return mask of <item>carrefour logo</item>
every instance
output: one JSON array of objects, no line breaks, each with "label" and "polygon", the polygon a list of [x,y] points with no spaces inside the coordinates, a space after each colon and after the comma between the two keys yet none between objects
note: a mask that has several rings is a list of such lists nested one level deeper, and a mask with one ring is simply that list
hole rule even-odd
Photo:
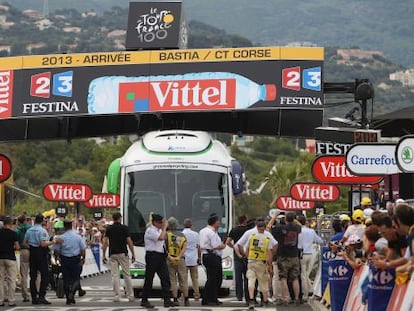
[{"label": "carrefour logo", "polygon": [[335,253],[330,251],[327,251],[323,253],[322,256],[323,260],[328,260],[333,259],[337,256],[336,255]]},{"label": "carrefour logo", "polygon": [[374,273],[371,271],[370,270],[369,276],[369,280],[372,284],[373,280],[378,284],[383,285],[390,283],[394,278],[394,276],[390,273],[388,271],[384,270],[385,271],[378,271]]},{"label": "carrefour logo", "polygon": [[340,265],[339,266],[332,268],[334,267],[330,267],[329,266],[328,271],[329,276],[340,276],[338,277],[346,276],[349,270],[346,266]]}]

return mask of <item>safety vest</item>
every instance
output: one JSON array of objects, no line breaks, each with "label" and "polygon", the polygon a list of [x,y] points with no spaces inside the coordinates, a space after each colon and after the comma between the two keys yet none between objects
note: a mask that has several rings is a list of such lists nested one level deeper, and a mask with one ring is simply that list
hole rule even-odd
[{"label": "safety vest", "polygon": [[176,235],[170,231],[168,231],[167,234],[167,250],[170,255],[176,257],[174,256],[178,256],[182,248],[185,241],[185,237]]},{"label": "safety vest", "polygon": [[270,238],[265,236],[257,237],[256,234],[252,234],[249,240],[249,249],[247,258],[250,260],[266,261],[267,259],[267,252],[270,240]]}]

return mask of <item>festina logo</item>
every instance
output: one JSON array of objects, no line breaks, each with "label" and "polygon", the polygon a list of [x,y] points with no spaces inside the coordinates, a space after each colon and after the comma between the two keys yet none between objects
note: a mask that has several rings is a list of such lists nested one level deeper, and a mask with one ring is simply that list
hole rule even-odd
[{"label": "festina logo", "polygon": [[291,198],[293,197],[283,196],[282,196],[277,199],[276,204],[279,209],[284,210],[308,210],[313,208],[314,206],[314,202],[306,201],[298,201]]},{"label": "festina logo", "polygon": [[119,195],[113,194],[102,193],[100,194],[94,194],[90,200],[84,203],[85,206],[91,208],[98,208],[96,207],[103,208],[114,208],[119,206],[120,204],[120,199]]},{"label": "festina logo", "polygon": [[53,183],[48,183],[43,189],[43,194],[45,198],[51,201],[70,202],[84,202],[90,199],[92,195],[92,189],[88,185],[82,184],[75,184]]},{"label": "festina logo", "polygon": [[314,160],[312,167],[312,172],[313,176],[318,182],[323,183],[346,184],[374,184],[378,183],[382,180],[382,176],[357,176],[350,173],[346,166],[345,160],[345,156],[337,156],[327,155],[325,156],[321,156]]},{"label": "festina logo", "polygon": [[310,201],[329,202],[335,201],[339,198],[340,192],[339,188],[335,185],[331,185],[311,183],[296,183],[291,186],[290,193],[292,198],[298,200]]},{"label": "festina logo", "polygon": [[316,154],[321,155],[319,154],[334,155],[342,155],[346,154],[347,150],[353,145],[349,144],[336,143],[328,142],[316,142]]},{"label": "festina logo", "polygon": [[53,102],[31,103],[24,103],[22,106],[22,114],[31,114],[52,113],[58,113],[77,112],[80,110],[76,101],[68,101],[66,102]]}]

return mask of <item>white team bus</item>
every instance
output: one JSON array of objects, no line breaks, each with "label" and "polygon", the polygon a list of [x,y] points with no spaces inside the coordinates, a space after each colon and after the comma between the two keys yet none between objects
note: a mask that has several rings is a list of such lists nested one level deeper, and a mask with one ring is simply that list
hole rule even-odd
[{"label": "white team bus", "polygon": [[[128,225],[135,246],[136,262],[132,264],[130,269],[135,297],[139,296],[144,284],[145,266],[144,233],[149,222],[151,213],[160,214],[167,219],[173,215],[182,225],[184,218],[192,218],[194,229],[198,231],[207,225],[208,214],[215,213],[220,217],[221,225],[218,232],[224,241],[232,225],[233,217],[233,196],[242,192],[243,188],[242,168],[239,162],[231,157],[223,144],[213,139],[208,133],[197,131],[174,130],[148,132],[131,146],[122,157],[112,162],[108,170],[108,193],[119,193],[121,198],[121,211],[123,215],[123,223]],[[233,283],[233,254],[231,249],[227,247],[223,252],[223,282],[221,292],[227,295]],[[199,265],[199,284],[203,288],[206,278],[204,268]],[[157,275],[154,279],[154,288],[160,288],[160,282]],[[209,210],[205,211],[205,201],[209,201]]]}]

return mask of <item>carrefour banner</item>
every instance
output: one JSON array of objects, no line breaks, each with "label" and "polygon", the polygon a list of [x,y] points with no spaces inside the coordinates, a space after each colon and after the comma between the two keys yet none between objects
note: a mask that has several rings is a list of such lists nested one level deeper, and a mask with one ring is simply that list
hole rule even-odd
[{"label": "carrefour banner", "polygon": [[386,311],[388,303],[390,299],[395,283],[395,269],[389,269],[385,270],[377,269],[373,266],[371,264],[369,268],[368,283],[368,311]]},{"label": "carrefour banner", "polygon": [[335,258],[335,253],[331,252],[329,248],[330,247],[325,246],[323,247],[322,248],[321,269],[321,292],[324,293],[328,283],[329,274],[328,276],[329,266],[329,261]]},{"label": "carrefour banner", "polygon": [[328,280],[329,280],[331,303],[331,311],[342,311],[348,291],[349,286],[351,282],[353,271],[352,267],[343,259],[334,259],[329,261],[328,276],[329,274]]},{"label": "carrefour banner", "polygon": [[263,47],[245,48],[124,52],[44,55],[0,58],[0,119],[28,117],[90,115],[133,113],[239,110],[250,109],[303,109],[322,110],[324,102],[323,97],[323,48]]}]

